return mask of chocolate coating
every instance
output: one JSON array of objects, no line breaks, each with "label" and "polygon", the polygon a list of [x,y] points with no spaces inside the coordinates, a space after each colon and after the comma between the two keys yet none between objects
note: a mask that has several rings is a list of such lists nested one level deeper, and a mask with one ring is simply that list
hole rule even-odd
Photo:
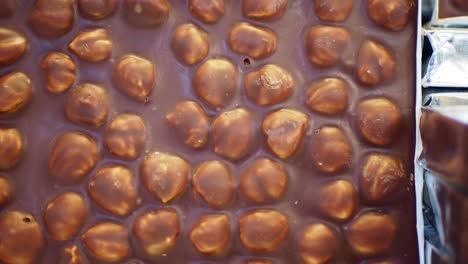
[{"label": "chocolate coating", "polygon": [[0,2],[0,18],[6,18],[10,17],[14,15],[16,11],[16,0],[4,0]]},{"label": "chocolate coating", "polygon": [[138,115],[130,113],[124,113],[113,118],[107,127],[104,136],[104,144],[111,153],[120,158],[129,160],[133,160],[140,156],[144,149],[146,140],[146,127],[143,118]]},{"label": "chocolate coating", "polygon": [[228,216],[224,214],[211,214],[207,215],[204,215],[198,219],[191,229],[190,234],[190,239],[195,248],[201,253],[208,255],[221,255],[227,248],[231,239],[231,228],[230,221]]},{"label": "chocolate coating", "polygon": [[0,170],[7,170],[11,169],[17,165],[21,158],[23,152],[24,146],[23,141],[23,137],[21,133],[18,129],[9,127],[0,127]]},{"label": "chocolate coating", "polygon": [[366,0],[366,10],[369,18],[377,24],[388,29],[393,30],[400,30],[404,28],[408,23],[412,15],[415,4],[412,0]]},{"label": "chocolate coating", "polygon": [[240,263],[245,264],[272,264],[274,263],[269,260],[263,259],[250,259],[246,260]]},{"label": "chocolate coating", "polygon": [[248,18],[260,20],[265,20],[276,19],[281,17],[285,11],[289,0],[242,0],[242,11],[244,16]]},{"label": "chocolate coating", "polygon": [[467,11],[468,9],[468,1],[466,0],[451,0],[451,1],[453,4],[454,5],[458,8],[464,11]]},{"label": "chocolate coating", "polygon": [[109,221],[103,221],[92,226],[85,231],[81,237],[81,242],[85,245],[87,250],[97,259],[101,261],[112,262],[123,261],[130,253],[130,246],[128,240],[128,231],[124,226],[118,223]]},{"label": "chocolate coating", "polygon": [[111,55],[113,43],[107,30],[103,28],[94,28],[92,29],[87,29],[83,30],[76,35],[68,45],[69,50],[75,54],[82,59],[91,62],[99,62],[107,60]]},{"label": "chocolate coating", "polygon": [[29,17],[29,23],[34,32],[39,36],[43,38],[50,39],[58,38],[64,35],[72,29],[75,19],[74,4],[74,0],[36,0]]},{"label": "chocolate coating", "polygon": [[188,7],[191,14],[196,18],[200,20],[205,23],[212,24],[216,23],[223,17],[225,10],[225,0],[189,0]]},{"label": "chocolate coating", "polygon": [[231,49],[235,52],[239,54],[245,55],[255,59],[261,59],[266,58],[272,55],[276,50],[277,42],[275,33],[270,29],[259,25],[255,25],[250,23],[245,22],[241,22],[234,25],[230,31],[228,39],[228,43]]},{"label": "chocolate coating", "polygon": [[131,24],[135,26],[142,27],[153,27],[158,26],[162,24],[168,19],[170,10],[170,3],[166,0],[124,0],[123,7],[124,15],[127,21]]},{"label": "chocolate coating", "polygon": [[312,137],[311,135],[309,149],[311,158],[315,165],[321,172],[328,173],[337,173],[345,168],[350,160],[351,156],[351,147],[346,137],[341,129],[333,126],[325,126],[316,130]]},{"label": "chocolate coating", "polygon": [[328,22],[341,22],[347,19],[349,15],[353,8],[354,0],[313,0],[313,9],[315,13],[320,20]]},{"label": "chocolate coating", "polygon": [[0,77],[0,113],[13,113],[18,111],[24,107],[30,100],[32,96],[32,85],[31,80],[25,73],[19,72],[10,72]]},{"label": "chocolate coating", "polygon": [[336,180],[325,184],[319,189],[318,194],[318,207],[321,213],[327,217],[337,221],[344,221],[349,219],[353,214],[356,209],[357,205],[357,195],[356,190],[352,183],[348,181],[344,180]]},{"label": "chocolate coating", "polygon": [[339,243],[335,233],[330,227],[324,224],[320,223],[314,223],[305,227],[304,231],[303,231],[299,240],[299,248],[301,257],[305,264],[323,264],[328,262],[338,251]]},{"label": "chocolate coating", "polygon": [[192,65],[197,63],[201,61],[208,55],[209,49],[209,37],[208,33],[203,30],[199,27],[191,23],[186,23],[180,25],[175,29],[171,39],[171,47],[175,55],[179,61],[183,63],[188,65]]},{"label": "chocolate coating", "polygon": [[396,63],[395,58],[393,53],[383,45],[373,40],[365,40],[361,45],[359,49],[357,63],[357,77],[359,81],[366,85],[373,86],[377,85],[394,78],[396,67]]},{"label": "chocolate coating", "polygon": [[25,53],[28,46],[28,41],[25,36],[21,33],[15,30],[3,27],[0,27],[0,67],[12,64],[21,58]]},{"label": "chocolate coating", "polygon": [[8,179],[2,176],[0,176],[0,208],[4,206],[10,199],[12,195],[12,189],[11,184],[10,184]]},{"label": "chocolate coating", "polygon": [[72,245],[65,246],[62,250],[62,251],[60,255],[60,259],[58,261],[59,264],[90,264],[90,262],[86,256],[79,247],[75,244],[70,244]]},{"label": "chocolate coating", "polygon": [[100,20],[105,18],[113,14],[117,8],[119,1],[117,0],[77,0],[77,4],[81,15],[87,19],[96,20]]},{"label": "chocolate coating", "polygon": [[156,82],[156,67],[154,63],[144,58],[134,55],[125,55],[120,59],[116,65],[114,73],[114,81],[117,87],[124,93],[134,99],[142,102],[147,101],[150,94]]},{"label": "chocolate coating", "polygon": [[40,65],[45,74],[47,78],[47,82],[46,87],[48,91],[55,94],[59,94],[63,93],[71,87],[75,80],[76,76],[76,65],[74,61],[71,57],[64,53],[60,52],[52,51],[47,54],[42,60]]},{"label": "chocolate coating", "polygon": [[347,48],[351,40],[351,34],[344,28],[336,26],[330,26],[318,25],[311,28],[306,35],[305,46],[306,55],[310,62],[317,66],[324,67],[332,66],[338,62]]},{"label": "chocolate coating", "polygon": [[332,115],[341,113],[345,111],[348,105],[349,91],[349,87],[345,81],[341,79],[331,77],[333,78],[325,78],[316,80],[309,84],[306,95],[306,106],[311,110],[323,114]]}]

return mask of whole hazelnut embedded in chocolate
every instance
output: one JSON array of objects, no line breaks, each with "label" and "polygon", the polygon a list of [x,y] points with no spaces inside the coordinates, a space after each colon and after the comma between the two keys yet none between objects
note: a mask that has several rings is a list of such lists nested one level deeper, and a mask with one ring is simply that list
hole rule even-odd
[{"label": "whole hazelnut embedded in chocolate", "polygon": [[88,184],[88,192],[91,198],[100,206],[106,210],[118,215],[126,215],[130,213],[135,206],[137,197],[137,188],[132,171],[128,168],[122,165],[117,165],[109,164],[111,165],[106,165],[99,169]]},{"label": "whole hazelnut embedded in chocolate", "polygon": [[96,224],[87,229],[81,237],[81,240],[89,252],[97,259],[101,261],[112,262],[118,262],[124,260],[130,253],[130,247],[128,239],[128,232],[125,226],[116,222],[104,221]]},{"label": "whole hazelnut embedded in chocolate", "polygon": [[337,180],[325,184],[321,186],[318,192],[318,207],[321,213],[326,216],[335,220],[341,221],[348,220],[353,214],[357,206],[357,197],[356,190],[352,183],[348,181],[344,180]]},{"label": "whole hazelnut embedded in chocolate", "polygon": [[57,38],[62,36],[71,30],[73,26],[75,18],[74,5],[74,0],[36,0],[29,17],[29,23],[34,32],[42,38],[51,39]]},{"label": "whole hazelnut embedded in chocolate", "polygon": [[336,26],[330,26],[318,25],[311,28],[306,35],[305,48],[307,57],[312,64],[322,67],[332,66],[338,62],[349,45],[351,38],[349,31],[344,28]]},{"label": "whole hazelnut embedded in chocolate", "polygon": [[262,130],[267,138],[267,144],[273,153],[274,153],[281,158],[287,158],[295,152],[301,143],[304,135],[308,127],[308,116],[300,111],[291,109],[281,109],[270,113],[266,116],[262,124]]},{"label": "whole hazelnut embedded in chocolate", "polygon": [[231,237],[231,227],[230,220],[228,216],[224,214],[211,214],[207,215],[204,215],[198,219],[196,223],[192,227],[190,234],[190,239],[195,248],[201,253],[208,255],[220,255],[225,252],[230,243]]},{"label": "whole hazelnut embedded in chocolate", "polygon": [[86,29],[78,33],[69,44],[68,47],[72,52],[82,59],[91,62],[99,62],[107,60],[111,55],[113,43],[107,30],[103,28],[97,28],[93,29]]},{"label": "whole hazelnut embedded in chocolate", "polygon": [[50,174],[57,179],[63,181],[76,181],[82,178],[92,170],[96,164],[99,157],[99,151],[97,143],[94,138],[81,132],[75,131],[69,131],[60,135],[56,140],[51,151],[48,163]]},{"label": "whole hazelnut embedded in chocolate", "polygon": [[114,13],[117,8],[119,1],[117,0],[78,0],[78,8],[82,16],[89,19],[95,20],[99,20],[107,17]]},{"label": "whole hazelnut embedded in chocolate", "polygon": [[366,10],[369,18],[377,24],[388,29],[393,30],[400,30],[404,28],[408,23],[412,17],[413,10],[416,6],[413,0],[366,0]]},{"label": "whole hazelnut embedded in chocolate", "polygon": [[151,257],[160,256],[167,253],[170,249],[174,247],[179,236],[180,230],[180,220],[176,210],[169,208],[167,209],[163,209],[148,211],[138,216],[135,220],[133,226],[133,232],[138,245],[144,250],[145,254]]},{"label": "whole hazelnut embedded in chocolate", "polygon": [[101,85],[90,83],[84,83],[79,85],[70,93],[68,95],[65,102],[65,114],[69,120],[77,124],[83,124],[96,127],[101,125],[106,121],[109,110],[109,97],[107,92]]},{"label": "whole hazelnut embedded in chocolate", "polygon": [[191,23],[186,23],[178,26],[175,30],[172,35],[171,42],[171,47],[178,60],[183,63],[188,65],[192,65],[197,63],[204,59],[208,55],[209,49],[209,37],[208,33],[203,30],[199,27]]},{"label": "whole hazelnut embedded in chocolate", "polygon": [[144,102],[150,94],[156,82],[156,68],[155,64],[148,60],[135,55],[124,55],[118,62],[115,68],[114,79],[116,86],[125,94],[139,101]]},{"label": "whole hazelnut embedded in chocolate", "polygon": [[18,0],[4,0],[0,2],[0,18],[7,18],[13,16],[16,12],[16,1]]},{"label": "whole hazelnut embedded in chocolate", "polygon": [[10,199],[12,195],[12,188],[7,178],[0,176],[0,208],[4,206]]},{"label": "whole hazelnut embedded in chocolate", "polygon": [[63,247],[63,248],[58,261],[59,264],[90,264],[90,262],[86,256],[77,244],[73,244]]},{"label": "whole hazelnut embedded in chocolate", "polygon": [[306,96],[306,106],[311,110],[323,114],[331,115],[341,113],[345,111],[348,105],[349,89],[348,85],[344,80],[337,78],[325,78],[316,80],[309,84]]},{"label": "whole hazelnut embedded in chocolate", "polygon": [[8,212],[4,212],[0,217],[0,259],[4,263],[36,263],[38,257],[45,244],[40,225],[31,214],[19,211],[10,211]]},{"label": "whole hazelnut embedded in chocolate", "polygon": [[32,97],[32,88],[31,79],[25,74],[21,72],[12,72],[4,75],[0,77],[0,113],[13,113],[23,108],[26,104]]},{"label": "whole hazelnut embedded in chocolate", "polygon": [[9,127],[0,127],[0,170],[7,170],[13,168],[19,161],[21,157],[24,148],[22,135],[18,129]]},{"label": "whole hazelnut embedded in chocolate", "polygon": [[262,59],[271,56],[276,50],[277,42],[275,33],[268,28],[261,26],[245,22],[241,22],[233,26],[229,34],[228,43],[231,49],[235,52],[244,55],[248,56],[255,59]]},{"label": "whole hazelnut embedded in chocolate", "polygon": [[180,157],[170,154],[159,152],[151,152],[145,156],[139,167],[140,175],[142,181],[147,190],[164,203],[168,203],[169,202],[184,192],[187,187],[190,174],[190,167],[189,163]]},{"label": "whole hazelnut embedded in chocolate", "polygon": [[357,66],[357,74],[358,80],[364,84],[372,86],[373,85],[377,85],[385,81],[392,79],[395,75],[396,63],[393,53],[384,46],[376,41],[371,40],[367,40],[362,43],[358,53]]},{"label": "whole hazelnut embedded in chocolate", "polygon": [[125,0],[123,8],[124,14],[125,17],[130,24],[141,27],[152,27],[160,25],[164,23],[168,19],[170,10],[170,4],[168,0]]},{"label": "whole hazelnut embedded in chocolate", "polygon": [[267,64],[258,69],[250,72],[246,75],[244,85],[247,96],[256,103],[262,106],[276,104],[282,102],[289,98],[293,94],[294,81],[290,73],[285,69],[274,64]]},{"label": "whole hazelnut embedded in chocolate", "polygon": [[223,162],[215,160],[203,162],[196,170],[193,175],[192,182],[192,186],[194,193],[200,197],[209,205],[216,208],[226,207],[233,199],[235,194],[235,179],[229,167]]},{"label": "whole hazelnut embedded in chocolate", "polygon": [[249,200],[258,203],[262,203],[280,199],[284,193],[286,188],[288,177],[287,173],[283,165],[276,161],[266,158],[261,158],[256,160],[243,171],[240,181],[240,189],[242,194]]},{"label": "whole hazelnut embedded in chocolate", "polygon": [[288,4],[288,0],[242,0],[242,11],[244,16],[248,18],[262,20],[268,19],[267,20],[280,18],[284,13]]},{"label": "whole hazelnut embedded in chocolate", "polygon": [[188,7],[191,14],[198,19],[206,23],[213,24],[217,22],[221,19],[224,14],[225,10],[225,0],[189,0]]},{"label": "whole hazelnut embedded in chocolate", "polygon": [[305,264],[322,264],[326,263],[337,253],[339,244],[338,239],[336,234],[330,227],[325,224],[319,223],[314,223],[305,227],[300,237],[299,241],[299,245],[300,255]]},{"label": "whole hazelnut embedded in chocolate", "polygon": [[394,141],[398,134],[402,125],[402,118],[401,113],[397,105],[391,101],[385,98],[372,98],[364,100],[358,104],[356,112],[356,120],[359,131],[366,141],[376,145],[382,146],[387,145]]},{"label": "whole hazelnut embedded in chocolate", "polygon": [[42,60],[40,65],[46,74],[47,82],[46,86],[48,91],[55,94],[59,94],[64,92],[71,87],[75,80],[76,74],[76,65],[73,59],[65,53],[52,51],[47,54]]},{"label": "whole hazelnut embedded in chocolate", "polygon": [[64,192],[56,197],[51,201],[47,205],[44,212],[44,218],[46,227],[49,233],[54,240],[68,240],[74,237],[81,228],[85,222],[88,214],[88,208],[84,199],[80,194],[73,192]]},{"label": "whole hazelnut embedded in chocolate", "polygon": [[313,9],[318,18],[323,21],[330,22],[341,22],[347,19],[349,15],[353,8],[354,0],[313,0]]},{"label": "whole hazelnut embedded in chocolate", "polygon": [[24,55],[28,46],[28,41],[25,36],[21,33],[17,31],[8,28],[0,27],[0,67],[5,66],[11,64],[15,62]]},{"label": "whole hazelnut embedded in chocolate", "polygon": [[237,82],[237,68],[232,62],[227,59],[221,58],[206,60],[195,72],[193,78],[193,86],[197,95],[207,104],[212,107],[223,107],[227,106],[234,96],[236,92]]},{"label": "whole hazelnut embedded in chocolate", "polygon": [[287,238],[289,231],[289,227],[288,218],[283,214],[274,210],[268,209],[261,209],[257,210],[251,211],[241,216],[239,220],[239,233],[240,239],[244,247],[251,252],[256,253],[266,253],[275,251]]},{"label": "whole hazelnut embedded in chocolate", "polygon": [[143,118],[138,115],[130,113],[124,113],[126,114],[121,114],[113,118],[107,126],[104,136],[104,143],[109,151],[110,152],[120,158],[131,160],[136,159],[144,150],[146,138],[146,127]]}]

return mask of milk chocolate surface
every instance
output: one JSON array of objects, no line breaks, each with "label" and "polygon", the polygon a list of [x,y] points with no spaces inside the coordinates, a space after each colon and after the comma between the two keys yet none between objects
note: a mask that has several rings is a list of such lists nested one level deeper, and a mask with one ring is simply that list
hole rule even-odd
[{"label": "milk chocolate surface", "polygon": [[464,0],[440,0],[439,2],[438,0],[439,6],[439,18],[448,18],[460,16],[467,16],[468,14],[468,1]]}]

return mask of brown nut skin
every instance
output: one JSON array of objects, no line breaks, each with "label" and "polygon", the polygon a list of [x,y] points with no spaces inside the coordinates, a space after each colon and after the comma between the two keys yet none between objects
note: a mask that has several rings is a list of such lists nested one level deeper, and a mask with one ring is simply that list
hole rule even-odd
[{"label": "brown nut skin", "polygon": [[137,101],[144,102],[148,100],[148,97],[152,91],[156,81],[156,67],[154,63],[141,57],[134,55],[124,55],[118,62],[115,68],[114,77],[114,81],[117,87],[124,93]]},{"label": "brown nut skin", "polygon": [[231,49],[236,53],[248,56],[254,59],[262,59],[270,56],[276,51],[277,43],[276,36],[274,32],[268,28],[261,26],[245,22],[241,22],[234,25],[229,34],[228,43]]},{"label": "brown nut skin", "polygon": [[20,161],[23,151],[24,147],[23,142],[23,137],[21,133],[18,129],[14,128],[6,127],[0,127],[0,170],[7,170],[13,168]]},{"label": "brown nut skin", "polygon": [[12,195],[12,188],[7,178],[0,176],[0,208],[4,206],[10,199]]},{"label": "brown nut skin", "polygon": [[45,73],[47,78],[47,91],[55,94],[59,94],[63,93],[71,87],[75,80],[76,76],[76,65],[73,59],[65,53],[52,51],[47,54],[42,60],[40,65],[42,69]]},{"label": "brown nut skin", "polygon": [[225,107],[230,103],[236,92],[237,84],[237,68],[232,62],[227,59],[221,58],[214,59],[210,59],[204,62],[195,72],[193,78],[193,86],[198,97],[205,103],[212,107],[217,108]]},{"label": "brown nut skin", "polygon": [[351,34],[344,28],[336,26],[330,26],[318,25],[311,28],[306,35],[305,46],[306,55],[309,61],[315,65],[321,67],[327,67],[335,65],[341,59],[342,55],[348,47],[351,40]]},{"label": "brown nut skin", "polygon": [[11,264],[15,263],[28,264],[36,263],[38,255],[39,255],[44,247],[45,242],[43,236],[40,225],[31,214],[19,211],[10,211],[8,212],[4,212],[0,217],[0,259],[4,263]]},{"label": "brown nut skin", "polygon": [[99,157],[99,151],[97,143],[94,138],[81,132],[75,131],[69,131],[60,135],[56,140],[51,151],[48,163],[50,174],[58,180],[66,182],[71,182],[78,181],[90,172],[95,166]]},{"label": "brown nut skin", "polygon": [[13,16],[16,12],[16,1],[18,0],[4,0],[0,2],[0,18],[7,18]]},{"label": "brown nut skin", "polygon": [[310,139],[309,149],[311,158],[318,170],[325,173],[336,173],[343,170],[347,165],[351,157],[351,147],[346,137],[341,129],[331,126],[325,126],[316,130]]},{"label": "brown nut skin", "polygon": [[412,18],[413,10],[416,6],[413,0],[390,0],[392,1],[384,0],[367,0],[365,5],[367,13],[370,19],[379,25],[390,30],[394,30],[394,31],[403,29],[408,23],[411,18]]},{"label": "brown nut skin", "polygon": [[68,95],[65,102],[65,113],[67,118],[71,121],[77,124],[82,124],[97,127],[103,124],[107,119],[109,108],[109,97],[107,92],[101,85],[90,83],[84,83],[79,85],[72,91]]},{"label": "brown nut skin", "polygon": [[331,115],[342,113],[345,111],[348,105],[349,91],[349,87],[347,83],[343,80],[338,78],[323,78],[314,81],[309,84],[306,95],[306,106],[311,110],[322,114]]},{"label": "brown nut skin", "polygon": [[168,0],[125,0],[123,8],[125,19],[131,24],[138,27],[154,27],[162,24],[168,19],[170,10],[170,4]]},{"label": "brown nut skin", "polygon": [[212,24],[216,23],[221,19],[224,14],[225,10],[225,0],[189,0],[188,7],[191,14],[196,18],[200,20],[205,23]]},{"label": "brown nut skin", "polygon": [[328,226],[324,224],[320,223],[313,223],[305,227],[299,239],[299,245],[300,255],[302,259],[305,264],[324,264],[328,262],[337,253],[339,246],[338,238],[335,232]]},{"label": "brown nut skin", "polygon": [[208,33],[203,30],[199,27],[191,23],[187,23],[177,26],[172,35],[171,42],[171,47],[177,59],[182,63],[188,65],[192,65],[197,63],[201,61],[208,55],[209,49],[209,37]]},{"label": "brown nut skin", "polygon": [[235,179],[229,167],[222,161],[213,160],[203,162],[196,170],[193,175],[192,184],[193,192],[197,195],[210,206],[216,208],[221,208],[227,206],[234,199],[235,193]]},{"label": "brown nut skin", "polygon": [[192,227],[190,233],[190,239],[193,245],[200,253],[208,255],[220,255],[224,253],[229,245],[231,238],[231,227],[230,220],[228,216],[224,214],[211,214],[207,215],[204,215],[198,219],[196,223]]},{"label": "brown nut skin", "polygon": [[242,11],[244,16],[251,19],[264,20],[271,20],[280,18],[284,13],[288,4],[288,0],[242,0]]},{"label": "brown nut skin", "polygon": [[330,22],[341,22],[347,19],[349,15],[353,8],[354,0],[313,0],[313,9],[318,18],[323,21]]},{"label": "brown nut skin", "polygon": [[346,230],[346,239],[353,250],[360,255],[373,255],[382,253],[390,248],[395,238],[397,229],[397,225],[394,219],[389,214],[370,211],[363,213],[353,220]]},{"label": "brown nut skin", "polygon": [[352,216],[356,209],[357,205],[357,193],[355,188],[351,182],[344,180],[337,180],[325,184],[319,189],[318,194],[318,208],[321,213],[326,216],[334,220],[339,221],[343,221],[347,220]]},{"label": "brown nut skin", "polygon": [[374,86],[391,79],[395,76],[396,64],[395,58],[393,53],[384,46],[376,41],[370,40],[365,40],[361,45],[359,49],[357,63],[357,77],[360,82],[366,85]]},{"label": "brown nut skin", "polygon": [[257,104],[263,106],[275,104],[282,102],[289,98],[293,94],[294,80],[290,73],[285,69],[274,64],[267,64],[258,69],[248,73],[245,78],[244,87],[248,98]]},{"label": "brown nut skin", "polygon": [[268,209],[260,209],[258,210],[251,211],[239,217],[239,233],[240,239],[244,247],[251,252],[256,253],[266,253],[276,251],[287,238],[289,231],[289,227],[288,218],[283,214],[274,210]]},{"label": "brown nut skin", "polygon": [[128,239],[128,232],[125,226],[116,222],[104,221],[96,224],[87,229],[81,237],[82,242],[90,253],[98,260],[109,262],[116,262],[124,260],[130,253],[130,247]]},{"label": "brown nut skin", "polygon": [[0,76],[0,113],[13,113],[18,111],[24,107],[30,100],[32,96],[32,88],[31,79],[25,74],[21,72],[13,72]]},{"label": "brown nut skin", "polygon": [[308,126],[308,116],[300,111],[291,109],[281,109],[270,113],[266,116],[262,124],[262,132],[266,135],[267,144],[272,152],[276,154],[279,157],[285,159],[291,156],[297,149],[301,143]]},{"label": "brown nut skin", "polygon": [[88,192],[90,196],[99,206],[112,213],[123,216],[128,214],[135,208],[138,191],[132,171],[128,168],[121,165],[110,164],[104,166],[98,170],[88,184]]},{"label": "brown nut skin", "polygon": [[163,203],[168,203],[183,193],[187,187],[190,175],[190,171],[191,169],[189,163],[180,157],[170,154],[158,152],[151,152],[145,156],[139,167],[140,175],[142,181],[147,190]]},{"label": "brown nut skin", "polygon": [[111,15],[116,11],[118,4],[118,0],[78,0],[77,2],[79,11],[82,16],[88,19],[95,20],[100,20],[105,18]]},{"label": "brown nut skin", "polygon": [[86,256],[79,247],[75,244],[71,244],[71,245],[66,246],[63,248],[58,261],[58,264],[90,264],[90,262]]},{"label": "brown nut skin", "polygon": [[130,113],[124,113],[113,118],[107,126],[104,136],[104,143],[110,153],[120,158],[128,160],[133,160],[140,156],[144,149],[146,140],[146,127],[143,118],[138,115]]},{"label": "brown nut skin", "polygon": [[288,175],[283,165],[276,161],[266,158],[261,158],[256,160],[244,170],[240,180],[240,189],[242,194],[249,200],[256,203],[263,203],[278,200],[283,196],[287,185]]},{"label": "brown nut skin", "polygon": [[36,0],[29,17],[29,22],[30,26],[37,35],[43,38],[50,39],[54,39],[63,36],[72,29],[75,19],[74,4],[74,0]]},{"label": "brown nut skin", "polygon": [[17,31],[8,28],[0,27],[0,67],[12,64],[21,58],[25,53],[28,46],[28,41],[25,36],[21,33]]},{"label": "brown nut skin", "polygon": [[239,160],[248,155],[254,142],[255,127],[251,113],[245,109],[241,108],[238,108],[234,110],[223,112],[214,120],[212,125],[214,146],[214,152],[223,157],[233,160]]},{"label": "brown nut skin", "polygon": [[102,28],[96,28],[92,29],[87,29],[83,30],[76,35],[68,45],[68,49],[80,58],[87,61],[92,62],[101,62],[106,60],[110,57],[112,50],[113,43],[111,38],[109,34],[106,29]]},{"label": "brown nut skin", "polygon": [[384,146],[390,144],[396,139],[402,125],[402,118],[401,113],[397,105],[391,101],[385,98],[372,98],[370,99],[366,99],[359,103],[356,110],[356,122],[360,133],[366,141],[379,146]]},{"label": "brown nut skin", "polygon": [[88,208],[86,202],[80,194],[73,192],[64,192],[56,197],[48,203],[44,211],[44,217],[45,225],[49,233],[54,240],[69,240],[75,236],[84,224],[88,215]]}]

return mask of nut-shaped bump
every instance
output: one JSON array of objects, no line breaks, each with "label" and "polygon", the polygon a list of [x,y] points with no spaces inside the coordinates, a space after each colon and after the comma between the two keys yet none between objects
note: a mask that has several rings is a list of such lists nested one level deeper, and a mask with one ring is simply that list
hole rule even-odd
[{"label": "nut-shaped bump", "polygon": [[366,5],[365,3],[367,13],[370,19],[379,25],[390,30],[394,30],[394,31],[403,29],[409,22],[413,17],[413,11],[416,6],[414,0],[366,0]]},{"label": "nut-shaped bump", "polygon": [[40,37],[48,39],[54,39],[63,36],[72,29],[75,19],[74,0],[36,0],[29,17],[29,23],[34,32]]},{"label": "nut-shaped bump", "polygon": [[200,20],[205,23],[213,24],[219,21],[223,16],[225,12],[225,0],[189,0],[188,7],[191,14],[196,18]]},{"label": "nut-shaped bump", "polygon": [[47,82],[46,86],[48,91],[55,94],[59,94],[63,93],[71,87],[75,80],[76,76],[76,65],[74,61],[71,57],[64,53],[55,51],[51,51],[42,60],[40,65],[42,69],[46,75]]},{"label": "nut-shaped bump", "polygon": [[190,233],[190,239],[195,248],[202,254],[211,255],[220,255],[225,252],[230,243],[231,237],[231,227],[230,220],[228,216],[224,214],[210,214],[208,215],[204,215],[197,220],[192,227]]},{"label": "nut-shaped bump", "polygon": [[101,261],[110,262],[118,262],[124,260],[130,253],[130,247],[128,239],[128,230],[121,224],[110,221],[102,221],[90,227],[82,234],[81,239],[82,242],[88,251],[92,256]]},{"label": "nut-shaped bump", "polygon": [[284,13],[288,4],[288,0],[242,0],[242,11],[244,16],[251,19],[264,20],[271,20],[280,18]]},{"label": "nut-shaped bump", "polygon": [[366,85],[373,86],[377,85],[383,82],[391,79],[395,76],[396,66],[396,61],[393,52],[380,43],[372,40],[365,40],[361,45],[359,49],[357,61],[357,69],[356,73],[359,81]]},{"label": "nut-shaped bump", "polygon": [[95,28],[91,29],[86,29],[78,33],[71,41],[68,46],[69,50],[82,59],[91,62],[99,62],[107,60],[111,55],[113,43],[111,38],[109,34],[106,29],[102,28]]},{"label": "nut-shaped bump", "polygon": [[148,97],[152,91],[156,83],[156,67],[154,63],[144,58],[132,54],[126,55],[121,58],[116,65],[114,75],[114,81],[117,87],[124,93],[137,101],[144,102],[148,100]]},{"label": "nut-shaped bump", "polygon": [[23,141],[23,137],[21,133],[18,129],[10,127],[0,127],[0,170],[7,170],[12,168],[17,165],[21,158],[23,152],[24,146]]},{"label": "nut-shaped bump", "polygon": [[[24,54],[28,46],[28,41],[25,36],[21,33],[15,30],[3,27],[0,27],[0,67],[3,66],[9,65],[15,62],[21,58]],[[1,5],[0,8],[1,11]]]},{"label": "nut-shaped bump", "polygon": [[105,18],[111,15],[116,11],[119,1],[117,0],[78,0],[78,8],[82,16],[88,19],[95,20],[100,20]]},{"label": "nut-shaped bump", "polygon": [[338,239],[336,233],[328,225],[321,223],[312,223],[305,227],[300,237],[299,241],[300,255],[305,264],[325,264],[337,253],[339,245]]},{"label": "nut-shaped bump", "polygon": [[58,259],[58,264],[90,264],[90,262],[84,253],[77,244],[73,244],[65,246],[64,246],[60,254],[59,261]]},{"label": "nut-shaped bump", "polygon": [[347,19],[349,15],[353,8],[354,0],[313,0],[313,9],[318,18],[323,21],[330,22],[341,22]]},{"label": "nut-shaped bump", "polygon": [[306,55],[309,61],[315,65],[322,67],[326,67],[334,65],[339,61],[349,45],[351,39],[351,35],[349,31],[342,27],[334,26],[317,25],[312,27],[308,32],[306,36],[305,47]]},{"label": "nut-shaped bump", "polygon": [[346,180],[335,180],[327,183],[320,187],[318,194],[318,208],[321,213],[326,216],[334,220],[339,221],[343,221],[347,220],[352,216],[355,211],[357,207],[357,193],[355,188],[353,184]]},{"label": "nut-shaped bump", "polygon": [[135,26],[140,27],[154,27],[158,26],[162,24],[168,19],[170,10],[170,4],[168,0],[124,0],[123,7],[124,16],[129,23]]},{"label": "nut-shaped bump", "polygon": [[6,177],[2,176],[0,176],[0,208],[4,206],[11,198],[12,194],[12,187],[9,181]]},{"label": "nut-shaped bump", "polygon": [[275,33],[270,29],[259,25],[255,25],[247,22],[242,22],[233,26],[229,34],[228,43],[231,49],[236,53],[248,56],[254,59],[262,59],[271,56],[276,50],[277,45],[277,41]]},{"label": "nut-shaped bump", "polygon": [[187,65],[192,65],[197,63],[201,61],[208,55],[209,49],[209,37],[208,33],[203,30],[199,27],[194,24],[190,23],[185,23],[177,26],[172,35],[171,42],[171,47],[178,60],[183,63]]},{"label": "nut-shaped bump", "polygon": [[338,78],[323,78],[314,81],[309,84],[306,95],[306,106],[311,110],[322,114],[331,115],[342,113],[345,111],[348,105],[349,91],[349,87],[347,83],[343,80]]},{"label": "nut-shaped bump", "polygon": [[146,128],[145,123],[142,117],[136,114],[130,113],[124,113],[113,118],[109,123],[104,134],[104,144],[111,153],[120,158],[128,160],[133,160],[140,156],[144,149],[146,140]]},{"label": "nut-shaped bump", "polygon": [[10,72],[0,77],[0,113],[13,113],[18,111],[24,107],[30,100],[32,96],[32,85],[31,80],[25,73],[19,72]]}]

